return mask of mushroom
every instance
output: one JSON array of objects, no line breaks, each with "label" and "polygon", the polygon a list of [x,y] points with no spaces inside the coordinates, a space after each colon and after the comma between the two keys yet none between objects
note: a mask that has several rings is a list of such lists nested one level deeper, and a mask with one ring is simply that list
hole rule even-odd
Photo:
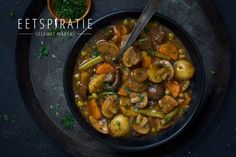
[{"label": "mushroom", "polygon": [[107,90],[113,90],[118,88],[121,82],[121,71],[119,67],[116,67],[115,81],[114,82],[111,86],[105,86],[104,89]]},{"label": "mushroom", "polygon": [[137,132],[141,134],[147,134],[150,130],[150,126],[148,122],[148,118],[145,118],[147,117],[141,115],[140,113],[135,119],[133,119],[134,121],[132,125],[132,128]]},{"label": "mushroom", "polygon": [[129,119],[125,116],[121,114],[120,114],[116,116],[111,120],[109,127],[110,131],[110,134],[115,137],[120,137],[125,136],[129,133],[130,129]]},{"label": "mushroom", "polygon": [[120,107],[121,106],[127,106],[128,104],[128,107],[131,103],[130,99],[128,98],[130,97],[127,97],[121,96],[119,100]]},{"label": "mushroom", "polygon": [[145,51],[149,49],[152,49],[153,47],[153,43],[151,39],[152,38],[147,37],[146,38],[140,39],[138,41],[138,45],[140,49],[140,50]]},{"label": "mushroom", "polygon": [[113,29],[114,35],[112,39],[113,42],[117,43],[121,41],[121,37],[122,35],[120,30],[115,26],[111,26]]},{"label": "mushroom", "polygon": [[159,73],[162,75],[162,79],[166,79],[166,77],[169,81],[170,80],[174,77],[174,69],[170,62],[166,60],[160,60],[158,63],[159,66],[163,67],[160,71],[159,69]]},{"label": "mushroom", "polygon": [[106,98],[102,105],[102,113],[106,118],[110,118],[115,114],[116,114],[118,110],[118,106],[117,101],[118,97],[115,95],[111,95],[107,97]]},{"label": "mushroom", "polygon": [[152,100],[158,100],[162,98],[164,96],[165,92],[165,88],[163,84],[153,84],[155,85],[151,85],[148,89],[147,94],[148,94],[148,98]]},{"label": "mushroom", "polygon": [[103,41],[102,41],[98,43],[97,46],[97,50],[102,53],[100,54],[105,57],[104,58],[108,59],[109,60],[115,58],[119,53],[120,49],[114,44],[109,42]]},{"label": "mushroom", "polygon": [[106,119],[96,120],[93,116],[89,116],[89,119],[94,128],[98,131],[104,134],[108,134],[109,130],[108,132],[108,127]]},{"label": "mushroom", "polygon": [[122,71],[122,80],[125,81],[130,79],[131,73],[130,69],[128,68],[124,68]]},{"label": "mushroom", "polygon": [[147,86],[145,84],[136,82],[132,80],[127,80],[129,81],[126,81],[125,85],[131,90],[135,92],[144,92],[147,88]]},{"label": "mushroom", "polygon": [[167,96],[165,96],[160,100],[159,101],[159,106],[163,109],[161,110],[165,113],[168,113],[174,109],[175,107],[179,105],[178,103],[173,97],[169,96],[165,95]]},{"label": "mushroom", "polygon": [[164,119],[155,118],[151,117],[148,117],[149,122],[151,127],[156,129],[154,130],[157,132],[158,132],[169,127],[171,125],[165,125],[166,123]]},{"label": "mushroom", "polygon": [[157,72],[159,72],[159,68],[155,65],[152,64],[152,66],[151,64],[147,71],[147,73],[149,81],[153,82],[154,83],[158,83],[162,82],[162,80],[159,73]]},{"label": "mushroom", "polygon": [[131,103],[136,103],[136,106],[139,108],[145,108],[147,105],[148,101],[148,97],[146,92],[140,93],[136,93],[132,92],[130,95],[130,99]]},{"label": "mushroom", "polygon": [[122,60],[124,65],[127,67],[131,67],[137,64],[141,61],[141,58],[139,54],[135,51],[134,47],[131,47],[127,49],[123,55],[123,56]]},{"label": "mushroom", "polygon": [[148,78],[146,70],[143,68],[138,68],[134,69],[131,73],[131,76],[134,81],[139,82],[143,82]]}]

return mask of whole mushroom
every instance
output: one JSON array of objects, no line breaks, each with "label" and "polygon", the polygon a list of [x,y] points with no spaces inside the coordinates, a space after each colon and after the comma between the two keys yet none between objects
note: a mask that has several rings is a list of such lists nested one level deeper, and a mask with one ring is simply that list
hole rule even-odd
[{"label": "whole mushroom", "polygon": [[133,119],[134,121],[132,125],[132,128],[137,132],[141,134],[147,134],[150,130],[150,126],[148,122],[148,118],[140,114],[134,119]]}]

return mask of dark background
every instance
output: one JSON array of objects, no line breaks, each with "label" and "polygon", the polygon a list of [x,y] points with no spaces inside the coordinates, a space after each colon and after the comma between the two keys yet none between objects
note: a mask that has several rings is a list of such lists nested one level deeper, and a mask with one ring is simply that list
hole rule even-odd
[{"label": "dark background", "polygon": [[[1,22],[0,29],[0,156],[4,157],[19,156],[49,157],[54,156],[61,157],[70,156],[58,147],[56,143],[51,140],[37,125],[33,120],[27,111],[21,98],[18,87],[14,67],[14,58],[17,30],[17,18],[22,17],[30,2],[30,0],[0,0],[0,18]],[[236,67],[236,47],[233,46],[236,45],[236,0],[215,0],[211,2],[217,9],[219,15],[229,35],[231,45],[232,59],[231,82],[225,100],[220,109],[214,121],[199,138],[183,148],[172,156],[183,156],[196,157],[200,156],[229,157],[236,157]]]}]

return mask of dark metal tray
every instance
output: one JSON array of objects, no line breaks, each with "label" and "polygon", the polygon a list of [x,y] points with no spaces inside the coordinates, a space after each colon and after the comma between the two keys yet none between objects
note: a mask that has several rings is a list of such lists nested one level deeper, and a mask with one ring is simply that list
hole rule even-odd
[{"label": "dark metal tray", "polygon": [[[63,90],[62,76],[65,59],[68,52],[76,39],[77,35],[70,38],[66,37],[36,37],[31,29],[32,35],[18,35],[17,41],[16,54],[15,53],[17,76],[22,96],[28,110],[37,123],[55,140],[61,145],[64,150],[74,155],[91,156],[123,156],[131,154],[122,154],[115,152],[105,145],[97,141],[90,136],[76,123],[74,128],[70,130],[63,128],[60,122],[60,118],[64,115],[70,114],[69,108],[66,102]],[[145,152],[146,155],[151,153],[157,155],[167,155],[172,154],[197,139],[205,130],[209,124],[214,118],[224,98],[229,80],[231,56],[228,46],[227,36],[223,33],[216,32],[223,32],[221,25],[213,9],[208,6],[207,2],[194,0],[190,1],[180,0],[175,1],[169,0],[163,1],[159,12],[171,18],[181,25],[192,37],[195,41],[203,58],[206,74],[206,84],[204,98],[204,107],[192,125],[176,138],[172,141],[160,147]],[[116,0],[106,0],[96,1],[94,0],[92,9],[88,17],[92,17],[94,21],[99,17],[118,10],[129,9],[142,9],[145,5],[146,1],[140,0],[132,0],[118,3]],[[46,7],[46,0],[34,0],[31,4],[25,14],[24,18],[36,18],[41,17],[45,18],[50,17],[49,13]],[[49,49],[49,56],[41,59],[38,58],[41,41],[48,45]],[[56,111],[51,109],[54,104],[60,104]],[[203,12],[207,8],[207,15]],[[77,30],[78,34],[83,30]],[[137,155],[142,155],[144,152],[141,152]],[[44,31],[42,30],[34,30],[37,31]]]}]

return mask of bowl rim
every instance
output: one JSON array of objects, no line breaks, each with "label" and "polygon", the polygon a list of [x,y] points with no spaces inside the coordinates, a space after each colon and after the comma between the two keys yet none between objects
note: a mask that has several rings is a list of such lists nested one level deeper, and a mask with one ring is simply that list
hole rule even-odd
[{"label": "bowl rim", "polygon": [[[50,13],[53,17],[54,18],[59,20],[59,21],[63,19],[64,21],[65,19],[65,24],[69,24],[70,22],[68,19],[64,18],[62,18],[58,17],[56,13],[52,4],[52,1],[54,0],[47,0],[47,7]],[[81,17],[74,20],[71,20],[71,22],[72,24],[82,21],[88,14],[91,9],[92,1],[93,0],[85,0],[86,2],[86,9],[84,13]]]},{"label": "bowl rim", "polygon": [[[191,113],[191,114],[185,122],[186,123],[182,124],[180,128],[172,134],[166,138],[160,141],[150,144],[142,146],[134,146],[130,147],[119,145],[115,145],[106,141],[106,140],[102,139],[96,135],[94,133],[91,129],[91,127],[86,127],[78,118],[78,116],[74,109],[72,104],[75,104],[75,102],[71,103],[70,97],[68,93],[68,88],[67,73],[69,60],[72,53],[75,47],[79,40],[88,29],[85,29],[76,39],[68,53],[67,56],[65,63],[63,75],[63,82],[64,90],[67,102],[72,113],[76,120],[83,129],[90,135],[99,141],[109,146],[115,150],[120,152],[129,152],[146,150],[155,147],[162,145],[168,142],[174,138],[178,135],[189,126],[196,116],[199,111],[200,113],[201,106],[203,102],[203,97],[205,89],[205,70],[202,57],[196,44],[192,38],[187,31],[186,31],[176,22],[170,18],[164,15],[159,13],[155,13],[155,17],[161,18],[165,20],[169,23],[171,24],[185,36],[187,40],[191,43],[199,62],[201,77],[201,82],[199,97],[194,105],[197,105]],[[138,9],[130,9],[126,10],[121,10],[109,13],[97,19],[91,26],[91,27],[111,16],[114,16],[119,14],[130,13],[134,13],[141,14],[142,10]],[[76,56],[79,54],[79,50],[78,53]],[[69,89],[72,90],[74,89]]]}]

